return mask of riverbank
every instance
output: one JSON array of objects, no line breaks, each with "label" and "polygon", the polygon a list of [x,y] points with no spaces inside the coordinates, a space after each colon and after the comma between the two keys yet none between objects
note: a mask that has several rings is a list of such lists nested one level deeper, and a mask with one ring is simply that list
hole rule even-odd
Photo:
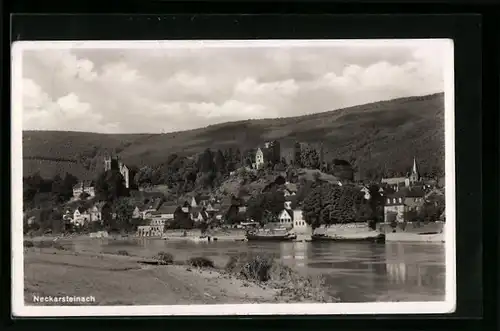
[{"label": "riverbank", "polygon": [[[274,270],[269,279],[255,279],[253,274],[242,274],[237,261],[221,266],[220,261],[212,266],[194,267],[191,259],[185,260],[174,257],[172,262],[165,265],[158,265],[158,258],[131,256],[125,251],[119,251],[114,254],[75,251],[68,249],[63,245],[50,243],[30,245],[25,243],[24,261],[25,293],[26,305],[33,304],[33,296],[94,296],[96,301],[89,304],[100,305],[153,305],[198,304],[257,303],[312,302],[336,302],[335,298],[326,296],[322,288],[309,280],[295,275],[291,270],[274,264],[269,267]],[[267,261],[263,259],[254,261],[244,269],[258,271],[259,261]]]}]

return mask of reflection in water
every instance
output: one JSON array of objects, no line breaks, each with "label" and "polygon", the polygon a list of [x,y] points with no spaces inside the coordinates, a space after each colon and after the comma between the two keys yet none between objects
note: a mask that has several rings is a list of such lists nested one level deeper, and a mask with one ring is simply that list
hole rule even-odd
[{"label": "reflection in water", "polygon": [[274,243],[270,242],[227,242],[193,243],[180,241],[174,242],[142,238],[138,240],[122,241],[107,239],[96,239],[80,242],[78,249],[95,250],[101,252],[111,252],[125,249],[134,255],[149,257],[161,251],[171,252],[177,260],[195,256],[203,256],[215,258],[225,258],[247,252],[258,253],[269,253],[278,256],[282,262],[307,275],[324,275],[331,292],[345,302],[359,302],[383,300],[423,301],[444,300],[445,286],[445,261],[443,244],[413,243],[390,243],[383,244],[361,243],[295,242]]},{"label": "reflection in water", "polygon": [[307,262],[307,251],[308,245],[304,242],[284,242],[280,244],[280,257],[283,261],[285,263],[291,264],[296,267],[301,268],[305,267]]}]

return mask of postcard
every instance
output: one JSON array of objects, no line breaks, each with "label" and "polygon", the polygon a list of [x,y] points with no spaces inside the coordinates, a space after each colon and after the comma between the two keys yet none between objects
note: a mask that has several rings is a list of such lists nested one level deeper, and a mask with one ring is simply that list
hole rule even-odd
[{"label": "postcard", "polygon": [[340,40],[32,41],[14,42],[12,50],[12,304],[14,316],[100,316],[413,314],[454,312],[456,301],[455,239],[454,94],[453,41],[446,39],[356,39]]}]

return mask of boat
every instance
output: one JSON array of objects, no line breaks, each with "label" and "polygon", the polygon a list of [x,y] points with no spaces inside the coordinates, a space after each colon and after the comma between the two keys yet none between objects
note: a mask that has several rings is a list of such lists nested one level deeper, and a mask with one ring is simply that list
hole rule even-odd
[{"label": "boat", "polygon": [[355,234],[338,235],[316,234],[311,235],[311,241],[319,241],[342,242],[362,242],[381,243],[385,243],[385,234],[373,231],[373,233]]},{"label": "boat", "polygon": [[401,232],[397,233],[386,233],[386,240],[389,241],[412,242],[445,242],[444,233],[434,233],[430,232],[416,233],[408,233]]},{"label": "boat", "polygon": [[246,232],[246,237],[248,241],[291,241],[297,238],[296,234],[290,233],[285,230],[274,230],[264,229],[266,230],[260,229],[262,230],[255,230]]}]

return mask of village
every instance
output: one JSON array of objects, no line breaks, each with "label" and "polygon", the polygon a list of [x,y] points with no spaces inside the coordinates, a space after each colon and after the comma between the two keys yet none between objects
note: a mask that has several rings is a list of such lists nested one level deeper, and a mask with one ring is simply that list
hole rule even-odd
[{"label": "village", "polygon": [[[262,226],[269,229],[283,229],[304,238],[323,227],[331,231],[349,228],[364,228],[381,232],[408,232],[409,225],[421,213],[424,205],[434,204],[436,208],[440,208],[439,215],[427,215],[427,223],[441,224],[444,219],[444,182],[421,178],[416,158],[407,176],[387,178],[382,178],[379,183],[369,184],[354,181],[351,177],[343,178],[333,177],[333,185],[343,189],[349,188],[358,192],[368,206],[382,214],[374,224],[369,225],[370,221],[352,220],[351,222],[342,220],[321,226],[314,226],[303,211],[304,197],[298,199],[300,183],[289,181],[283,168],[269,172],[267,177],[274,181],[276,194],[282,196],[282,205],[275,217],[265,219],[255,219],[248,213],[249,203],[252,197],[245,193],[238,196],[217,194],[213,192],[205,194],[192,192],[174,199],[167,199],[157,186],[145,188],[134,185],[134,179],[129,168],[116,156],[107,155],[104,159],[104,171],[117,170],[123,178],[123,184],[133,198],[129,199],[130,206],[122,217],[128,218],[133,226],[128,229],[127,234],[140,237],[166,237],[166,231],[170,229],[183,230],[199,229],[203,236],[209,229],[248,229]],[[109,236],[109,230],[104,226],[113,222],[119,217],[113,205],[110,201],[96,199],[95,181],[79,181],[73,188],[71,202],[86,200],[93,202],[85,207],[78,203],[74,208],[65,208],[62,217],[63,224],[69,225],[73,232],[81,232],[83,228],[93,237]],[[264,168],[271,169],[282,162],[280,143],[276,141],[271,141],[256,149],[245,166],[230,172],[227,177],[237,177],[239,172],[256,173]],[[319,159],[319,169],[314,169],[312,182],[320,180],[324,163],[322,146],[316,154]],[[301,144],[296,143],[292,163],[297,164],[302,156]],[[36,216],[28,216],[26,222],[29,227],[36,222]],[[442,232],[442,226],[433,226],[433,232]],[[269,210],[262,210],[259,215],[266,214]]]}]

